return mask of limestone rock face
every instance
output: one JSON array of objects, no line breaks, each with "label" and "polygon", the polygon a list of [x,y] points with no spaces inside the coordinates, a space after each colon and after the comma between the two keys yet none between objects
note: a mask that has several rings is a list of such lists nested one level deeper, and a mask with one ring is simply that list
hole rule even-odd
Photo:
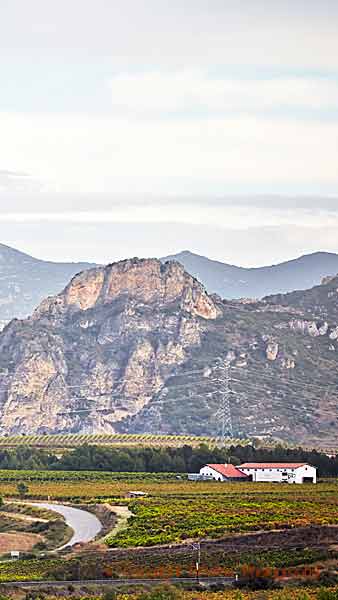
[{"label": "limestone rock face", "polygon": [[271,361],[275,361],[277,359],[279,348],[278,343],[274,342],[270,342],[267,344],[266,351],[266,355],[267,359]]},{"label": "limestone rock face", "polygon": [[118,422],[139,412],[164,387],[165,382],[188,357],[190,349],[200,344],[205,322],[216,319],[222,313],[199,282],[189,275],[179,263],[162,263],[156,259],[144,260],[132,259],[83,272],[75,276],[62,293],[44,300],[29,319],[22,321],[13,321],[0,336],[0,406],[2,431],[16,433],[66,431],[114,431]]}]

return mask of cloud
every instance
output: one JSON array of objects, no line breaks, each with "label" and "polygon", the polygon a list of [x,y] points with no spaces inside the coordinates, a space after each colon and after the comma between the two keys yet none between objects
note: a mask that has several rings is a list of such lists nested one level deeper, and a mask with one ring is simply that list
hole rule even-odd
[{"label": "cloud", "polygon": [[268,189],[273,192],[281,191],[285,185],[303,194],[334,193],[338,185],[338,122],[303,121],[290,118],[264,117],[241,115],[229,117],[183,119],[175,118],[166,120],[107,117],[88,117],[84,115],[29,115],[14,113],[0,113],[1,144],[6,146],[6,159],[20,170],[32,173],[37,181],[49,182],[49,189],[77,192],[108,193],[138,195],[177,194],[218,195],[248,191],[255,193]]},{"label": "cloud", "polygon": [[2,169],[0,169],[0,178],[10,178],[25,177],[29,177],[29,174],[24,172],[18,171],[14,171]]},{"label": "cloud", "polygon": [[222,227],[179,223],[94,223],[44,222],[42,227],[40,222],[10,223],[0,220],[0,238],[2,242],[40,258],[52,260],[85,260],[104,263],[132,256],[164,256],[186,249],[226,262],[246,266],[253,266],[270,264],[293,258],[306,253],[322,250],[338,252],[337,227],[304,227],[297,225],[270,227],[254,227],[246,229],[232,229],[226,230]]},{"label": "cloud", "polygon": [[203,0],[138,0],[115,0],[96,0],[95,7],[92,0],[60,0],[56,3],[34,0],[26,3],[21,0],[4,1],[1,9],[0,38],[4,54],[21,55],[29,52],[40,59],[42,55],[83,58],[108,57],[113,67],[160,64],[169,67],[207,65],[242,65],[251,67],[264,66],[335,70],[338,65],[338,43],[336,27],[338,12],[336,0],[297,0],[272,1],[262,0],[214,0],[210,3]]},{"label": "cloud", "polygon": [[250,79],[242,80],[211,76],[201,70],[182,70],[171,72],[160,72],[124,73],[116,75],[111,81],[112,105],[122,111],[131,111],[137,114],[148,114],[174,112],[183,113],[185,116],[203,112],[207,115],[231,112],[259,113],[263,114],[267,111],[291,110],[326,111],[330,109],[336,111],[338,106],[338,80],[301,77],[284,77],[264,79]]},{"label": "cloud", "polygon": [[[240,215],[248,213],[248,209],[277,214],[288,213],[293,217],[295,213],[301,214],[326,215],[338,213],[338,195],[334,196],[309,195],[305,196],[298,195],[248,194],[244,195],[232,194],[223,195],[201,194],[185,194],[170,195],[165,193],[159,194],[137,194],[133,195],[102,193],[60,193],[44,192],[43,194],[15,193],[7,194],[8,202],[0,204],[0,213],[8,219],[15,218],[18,214],[23,220],[29,216],[33,219],[39,215],[43,219],[47,219],[50,215],[54,218],[76,220],[78,219],[100,221],[122,214],[127,215],[130,210],[138,210],[144,214],[153,211],[157,218],[165,218],[166,211],[170,210],[176,213],[182,209],[189,211],[202,209],[220,211],[238,210]],[[26,212],[29,205],[29,213]]]},{"label": "cloud", "polygon": [[23,171],[16,171],[4,169],[0,169],[0,193],[7,193],[5,194],[16,192],[37,192],[42,191],[43,187],[41,183],[33,177],[27,173]]},{"label": "cloud", "polygon": [[186,197],[155,197],[151,198],[127,197],[113,198],[109,196],[93,195],[64,195],[40,194],[40,199],[32,199],[26,194],[16,195],[12,194],[0,210],[1,222],[10,226],[23,224],[33,226],[38,223],[44,228],[53,225],[57,228],[66,225],[84,228],[90,226],[97,227],[120,227],[128,228],[128,223],[141,230],[146,226],[159,226],[165,224],[170,220],[174,227],[205,227],[205,235],[208,235],[208,228],[216,228],[227,236],[236,231],[250,232],[258,229],[298,227],[305,231],[313,230],[319,234],[326,229],[338,229],[338,199],[333,197],[329,203],[326,198],[310,198],[307,205],[305,201],[298,206],[297,199],[279,197],[277,203],[275,197],[261,197],[230,197],[221,199]]}]

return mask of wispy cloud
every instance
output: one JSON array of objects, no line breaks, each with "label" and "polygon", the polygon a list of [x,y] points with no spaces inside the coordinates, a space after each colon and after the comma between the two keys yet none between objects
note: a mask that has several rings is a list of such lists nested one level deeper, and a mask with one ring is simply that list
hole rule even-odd
[{"label": "wispy cloud", "polygon": [[272,192],[284,191],[284,186],[301,193],[334,193],[338,187],[338,122],[304,121],[284,118],[241,115],[227,117],[161,120],[112,117],[88,117],[84,115],[33,115],[0,113],[0,125],[2,145],[6,139],[6,153],[10,162],[16,165],[17,169],[34,173],[36,180],[50,182],[50,189],[91,193],[109,192],[119,194],[181,194],[208,194],[212,196],[234,192],[241,193],[249,189],[252,194],[268,189]]},{"label": "wispy cloud", "polygon": [[20,171],[15,171],[3,169],[0,169],[0,178],[7,178],[28,177],[31,176],[27,173]]},{"label": "wispy cloud", "polygon": [[113,106],[122,111],[130,111],[134,114],[158,114],[170,112],[193,116],[202,112],[209,116],[230,113],[265,114],[285,110],[289,114],[296,110],[315,112],[331,110],[338,111],[338,81],[325,78],[280,76],[267,78],[253,77],[249,79],[229,78],[225,75],[213,76],[200,70],[186,69],[172,72],[164,72],[120,73],[113,78],[111,84]]},{"label": "wispy cloud", "polygon": [[0,193],[5,193],[7,194],[12,192],[25,193],[33,192],[36,193],[42,191],[43,187],[42,183],[28,173],[24,171],[16,170],[0,169]]}]

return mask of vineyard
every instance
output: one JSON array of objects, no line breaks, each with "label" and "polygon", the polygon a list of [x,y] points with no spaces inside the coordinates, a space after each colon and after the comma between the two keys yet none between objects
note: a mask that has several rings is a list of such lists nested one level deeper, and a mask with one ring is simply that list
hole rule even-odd
[{"label": "vineyard", "polygon": [[[27,498],[47,498],[91,505],[91,510],[95,510],[94,504],[127,506],[133,515],[124,528],[106,535],[106,544],[84,549],[80,556],[75,552],[66,558],[48,557],[44,560],[30,560],[0,564],[0,581],[27,579],[72,579],[84,574],[90,579],[117,576],[150,577],[160,576],[193,575],[195,567],[193,540],[201,540],[201,575],[233,575],[240,565],[253,564],[272,567],[293,567],[304,564],[329,563],[338,559],[337,543],[338,505],[337,482],[298,486],[269,484],[202,482],[192,482],[169,474],[58,472],[20,471],[0,471],[0,493],[6,498],[17,495],[17,481],[25,481],[28,487]],[[140,490],[148,494],[145,498],[135,499],[126,497],[131,490]],[[6,512],[19,509],[17,504],[11,507],[7,499]]]},{"label": "vineyard", "polygon": [[216,493],[210,493],[199,494],[150,497],[132,502],[128,506],[135,516],[131,519],[128,527],[112,538],[108,538],[107,543],[113,547],[153,546],[159,544],[178,543],[188,539],[219,539],[230,534],[293,528],[302,528],[312,526],[338,525],[338,498],[336,484],[304,488],[295,490],[293,485],[289,491],[277,485],[274,489],[263,484],[259,489],[255,485],[237,484],[237,489],[223,484],[223,493],[218,489]]},{"label": "vineyard", "polygon": [[[25,446],[50,449],[55,448],[74,448],[85,445],[125,446],[123,445],[131,446],[135,445],[165,447],[179,447],[184,445],[197,446],[201,444],[206,444],[211,446],[215,445],[219,442],[218,438],[205,436],[175,435],[137,434],[49,434],[47,435],[26,435],[8,436],[0,437],[0,448],[14,448],[20,446]],[[229,439],[228,445],[248,444],[250,440]]]},{"label": "vineyard", "polygon": [[[0,486],[2,482],[15,482],[19,481],[30,482],[76,482],[80,481],[87,482],[103,482],[126,481],[126,482],[141,481],[151,482],[177,480],[177,473],[152,473],[132,472],[134,473],[120,472],[92,471],[68,471],[34,470],[12,470],[6,469],[0,471]],[[180,474],[180,478],[186,479],[186,476]]]},{"label": "vineyard", "polygon": [[161,500],[165,498],[169,503],[182,499],[190,499],[192,503],[200,497],[209,498],[220,498],[220,502],[229,498],[240,499],[249,503],[260,497],[276,499],[280,502],[289,498],[296,500],[322,503],[329,499],[332,504],[332,508],[336,506],[337,485],[335,480],[313,486],[295,486],[288,485],[281,487],[275,484],[228,483],[226,484],[213,481],[197,482],[188,481],[186,476],[169,473],[134,473],[94,471],[21,471],[0,470],[0,495],[7,497],[18,497],[17,484],[20,480],[27,484],[29,489],[27,498],[36,499],[56,499],[63,500],[93,502],[111,498],[118,503],[119,499],[124,499],[128,492],[136,489],[144,491],[152,498]]}]

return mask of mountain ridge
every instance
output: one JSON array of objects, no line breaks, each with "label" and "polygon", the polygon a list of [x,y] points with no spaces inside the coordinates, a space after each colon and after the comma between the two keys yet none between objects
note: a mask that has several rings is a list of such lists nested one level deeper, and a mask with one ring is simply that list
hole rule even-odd
[{"label": "mountain ridge", "polygon": [[[113,432],[218,435],[222,429],[219,413],[223,378],[221,366],[226,361],[230,363],[233,394],[227,420],[227,433],[236,437],[268,437],[301,443],[334,445],[337,441],[337,427],[338,277],[332,278],[327,282],[290,301],[287,295],[248,303],[222,299],[216,295],[209,295],[202,284],[174,260],[163,264],[160,260],[135,258],[88,270],[74,276],[62,292],[43,301],[29,318],[12,321],[0,335],[0,429],[2,433],[108,433]],[[329,319],[325,320],[326,306],[336,307]]]},{"label": "mountain ridge", "polygon": [[80,262],[60,263],[38,259],[7,245],[0,244],[0,320],[5,322],[15,318],[24,318],[29,315],[40,302],[48,295],[57,293],[66,285],[70,277],[80,271],[95,266],[95,263]]},{"label": "mountain ridge", "polygon": [[203,282],[209,292],[218,293],[221,297],[233,299],[245,297],[254,298],[261,298],[265,296],[280,293],[285,293],[299,289],[307,289],[319,283],[323,277],[338,274],[338,254],[320,251],[305,255],[280,263],[258,267],[242,267],[213,260],[186,250],[175,254],[166,256],[160,260],[177,260],[183,264],[185,268]]},{"label": "mountain ridge", "polygon": [[[162,262],[173,259],[182,263],[185,268],[205,285],[209,293],[217,293],[224,298],[263,298],[264,296],[309,288],[319,283],[322,277],[335,275],[338,271],[338,255],[333,253],[317,252],[275,265],[247,268],[216,261],[189,251],[185,251],[162,258]],[[0,325],[14,318],[26,318],[42,300],[47,296],[56,294],[66,286],[70,278],[79,272],[95,267],[97,263],[83,262],[60,263],[36,258],[4,244],[0,244]]]}]

